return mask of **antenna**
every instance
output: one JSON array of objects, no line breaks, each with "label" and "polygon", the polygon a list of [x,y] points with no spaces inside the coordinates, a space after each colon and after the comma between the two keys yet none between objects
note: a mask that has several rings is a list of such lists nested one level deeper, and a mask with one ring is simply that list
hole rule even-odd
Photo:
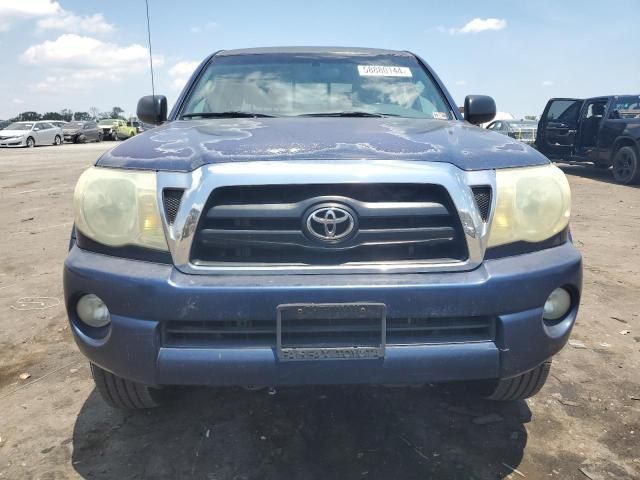
[{"label": "antenna", "polygon": [[155,100],[154,72],[153,69],[152,52],[151,35],[150,31],[149,8],[149,1],[145,0],[146,6],[146,16],[147,20],[148,40],[149,50],[150,68],[151,74],[152,94]]}]

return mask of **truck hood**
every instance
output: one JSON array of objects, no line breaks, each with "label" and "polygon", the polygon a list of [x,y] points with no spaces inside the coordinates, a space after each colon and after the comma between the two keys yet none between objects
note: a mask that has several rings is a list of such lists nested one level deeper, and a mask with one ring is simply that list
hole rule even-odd
[{"label": "truck hood", "polygon": [[304,160],[310,161],[343,160],[405,160],[450,163],[464,170],[477,170],[547,164],[548,160],[539,152],[507,136],[476,127],[464,122],[420,119],[376,118],[283,117],[279,118],[251,118],[174,121],[129,139],[103,155],[97,162],[99,166],[174,171],[191,171],[204,165],[229,162]]}]

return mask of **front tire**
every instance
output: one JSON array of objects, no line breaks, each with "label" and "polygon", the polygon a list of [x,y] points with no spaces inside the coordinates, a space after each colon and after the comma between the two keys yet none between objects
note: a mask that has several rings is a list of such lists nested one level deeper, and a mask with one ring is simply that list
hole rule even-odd
[{"label": "front tire", "polygon": [[513,378],[499,380],[490,394],[486,397],[488,400],[501,401],[506,401],[523,400],[537,394],[544,385],[549,375],[551,365],[551,361],[547,361],[530,371]]},{"label": "front tire", "polygon": [[103,369],[92,363],[90,363],[91,372],[97,389],[105,402],[112,407],[125,410],[129,410],[148,409],[158,407],[161,403],[158,390],[123,378],[115,375]]},{"label": "front tire", "polygon": [[616,151],[613,161],[613,178],[619,183],[628,185],[640,182],[640,159],[637,150],[631,146],[624,146]]},{"label": "front tire", "polygon": [[26,141],[26,145],[28,148],[32,148],[35,147],[35,141],[33,137],[28,137]]},{"label": "front tire", "polygon": [[57,146],[58,146],[62,144],[62,140],[60,136],[58,135],[56,135],[54,139],[54,145]]}]

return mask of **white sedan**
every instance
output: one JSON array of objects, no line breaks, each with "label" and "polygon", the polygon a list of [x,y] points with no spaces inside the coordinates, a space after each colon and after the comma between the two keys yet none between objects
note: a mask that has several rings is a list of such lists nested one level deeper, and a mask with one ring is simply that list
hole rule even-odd
[{"label": "white sedan", "polygon": [[33,147],[37,145],[58,145],[62,144],[63,138],[63,133],[61,128],[45,121],[35,121],[17,122],[12,123],[2,130],[0,130],[0,147]]}]

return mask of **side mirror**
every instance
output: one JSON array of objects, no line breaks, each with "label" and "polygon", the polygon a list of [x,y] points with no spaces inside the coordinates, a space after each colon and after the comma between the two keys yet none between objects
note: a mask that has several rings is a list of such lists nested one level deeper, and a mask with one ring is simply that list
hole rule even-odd
[{"label": "side mirror", "polygon": [[476,125],[488,122],[494,119],[496,115],[496,104],[492,97],[483,95],[470,95],[465,98],[464,109],[464,118],[470,123]]},{"label": "side mirror", "polygon": [[138,101],[137,108],[137,115],[140,121],[156,125],[160,124],[167,120],[167,100],[165,96],[161,95],[149,95],[143,97]]}]

